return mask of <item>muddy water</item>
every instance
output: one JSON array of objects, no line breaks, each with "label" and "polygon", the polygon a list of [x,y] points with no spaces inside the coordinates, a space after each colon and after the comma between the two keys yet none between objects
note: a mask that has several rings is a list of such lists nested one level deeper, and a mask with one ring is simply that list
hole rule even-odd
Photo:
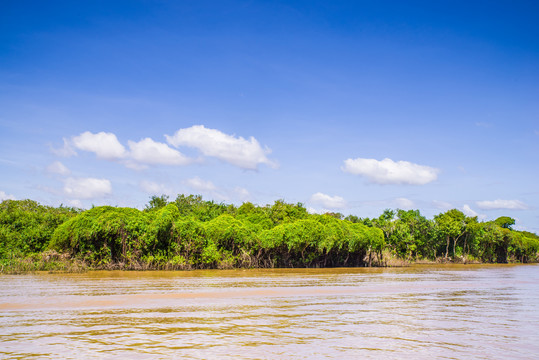
[{"label": "muddy water", "polygon": [[12,276],[0,275],[0,358],[97,358],[276,359],[308,359],[317,358],[338,359],[379,358],[396,359],[537,359],[539,352],[539,265],[507,266],[469,266],[420,266],[397,269],[311,269],[168,272],[93,272],[82,274],[41,274]]}]

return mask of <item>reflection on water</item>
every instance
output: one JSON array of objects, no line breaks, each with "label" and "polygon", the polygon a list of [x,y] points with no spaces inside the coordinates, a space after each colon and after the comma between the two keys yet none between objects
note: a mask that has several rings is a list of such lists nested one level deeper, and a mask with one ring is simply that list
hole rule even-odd
[{"label": "reflection on water", "polygon": [[398,269],[298,269],[172,272],[93,272],[82,274],[43,274],[19,276],[0,275],[0,358],[170,358],[243,358],[247,359],[306,358],[354,359],[361,358],[534,359],[539,351],[539,266],[420,266]]}]

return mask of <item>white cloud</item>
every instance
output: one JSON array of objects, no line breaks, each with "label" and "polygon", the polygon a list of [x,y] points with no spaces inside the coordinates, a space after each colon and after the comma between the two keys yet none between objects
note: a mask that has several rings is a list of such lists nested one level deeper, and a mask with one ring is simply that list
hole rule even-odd
[{"label": "white cloud", "polygon": [[476,216],[481,220],[482,220],[486,219],[486,215],[480,214],[473,210],[468,204],[464,204],[464,205],[462,208],[463,213],[467,216],[470,217],[476,217]]},{"label": "white cloud", "polygon": [[437,179],[438,169],[427,166],[415,164],[407,161],[400,161],[396,162],[388,158],[379,161],[375,159],[355,158],[357,159],[349,159],[345,160],[342,170],[352,174],[365,176],[371,182],[379,184],[402,184],[423,185],[431,182]]},{"label": "white cloud", "polygon": [[79,135],[72,137],[69,143],[64,139],[64,148],[54,153],[73,151],[72,146],[80,150],[92,152],[96,154],[98,158],[109,160],[121,160],[126,167],[137,170],[145,169],[149,165],[163,164],[164,165],[185,165],[191,163],[193,159],[190,159],[178,151],[170,147],[164,143],[157,142],[150,138],[145,138],[137,142],[133,141],[128,141],[129,151],[120,143],[115,134],[111,133],[101,132],[94,134],[88,131]]},{"label": "white cloud", "polygon": [[237,187],[234,189],[234,193],[236,197],[240,199],[240,201],[244,202],[249,200],[251,196],[249,191],[246,189],[241,187]]},{"label": "white cloud", "polygon": [[61,148],[56,149],[51,147],[51,151],[56,155],[62,157],[68,157],[76,155],[76,153],[71,144],[66,138],[63,138],[63,147]]},{"label": "white cloud", "polygon": [[122,161],[122,164],[128,168],[133,170],[137,170],[138,171],[147,169],[149,167],[145,164],[141,164],[136,162],[137,161],[129,160],[124,160],[126,161]]},{"label": "white cloud", "polygon": [[88,178],[68,178],[65,182],[63,190],[65,195],[69,196],[70,198],[81,199],[86,199],[101,198],[112,193],[112,187],[110,181],[106,179]]},{"label": "white cloud", "polygon": [[326,208],[335,209],[341,209],[346,207],[347,205],[346,201],[342,197],[338,196],[332,196],[318,192],[310,196],[310,202],[321,205]]},{"label": "white cloud", "polygon": [[115,134],[112,133],[100,132],[96,134],[87,131],[77,136],[73,137],[71,140],[73,144],[77,149],[86,151],[93,152],[100,158],[110,160],[124,158],[127,154],[125,147],[119,142]]},{"label": "white cloud", "polygon": [[411,200],[406,198],[399,198],[395,199],[395,201],[396,204],[399,209],[408,210],[410,210],[414,208],[415,207],[415,203]]},{"label": "white cloud", "polygon": [[491,201],[477,201],[476,203],[478,207],[484,210],[495,210],[499,209],[520,210],[525,210],[530,207],[521,201],[517,200],[506,200],[498,199]]},{"label": "white cloud", "polygon": [[248,140],[241,137],[235,137],[224,133],[218,130],[206,128],[202,125],[197,125],[191,127],[178,130],[173,136],[166,135],[167,142],[175,147],[184,146],[192,147],[198,149],[203,155],[215,157],[226,162],[244,169],[256,170],[259,164],[266,164],[270,166],[276,166],[274,162],[268,159],[267,155],[272,151],[266,147],[263,149],[255,138],[251,136]]},{"label": "white cloud", "polygon": [[323,209],[316,209],[312,207],[307,207],[307,209],[306,209],[309,214],[324,214],[329,212]]},{"label": "white cloud", "polygon": [[16,200],[16,199],[13,195],[7,194],[3,191],[0,191],[0,201],[9,200]]},{"label": "white cloud", "polygon": [[68,205],[72,206],[73,207],[79,208],[83,208],[83,205],[81,201],[77,199],[73,199],[75,200],[68,200]]},{"label": "white cloud", "polygon": [[[93,133],[86,131],[77,136],[73,136],[68,140],[64,139],[64,147],[60,149],[51,149],[55,154],[63,156],[77,155],[75,150],[94,152],[98,158],[107,160],[116,161],[120,160],[126,167],[137,170],[145,169],[150,165],[188,165],[196,160],[186,156],[179,151],[164,143],[158,142],[150,138],[145,138],[137,142],[128,140],[128,150],[121,144],[115,134],[105,132]],[[203,155],[217,158],[241,168],[256,170],[259,164],[266,164],[270,166],[277,165],[266,156],[272,151],[267,148],[262,148],[254,137],[246,139],[225,134],[215,129],[209,129],[200,125],[178,130],[173,136],[165,135],[169,144],[175,147],[184,146],[197,148]]]},{"label": "white cloud", "polygon": [[131,158],[137,162],[145,164],[183,165],[188,164],[193,161],[178,151],[171,148],[166,144],[154,141],[150,138],[145,138],[138,142],[128,141],[130,152],[129,154]]},{"label": "white cloud", "polygon": [[472,217],[478,216],[479,214],[475,211],[467,204],[465,204],[462,209],[464,214],[467,216]]},{"label": "white cloud", "polygon": [[186,182],[184,183],[193,189],[199,191],[207,192],[216,190],[215,186],[211,181],[207,181],[202,179],[197,176],[197,177],[192,178],[185,181]]},{"label": "white cloud", "polygon": [[70,170],[63,164],[59,161],[56,161],[52,163],[46,168],[47,173],[52,174],[56,174],[65,176],[70,174]]}]

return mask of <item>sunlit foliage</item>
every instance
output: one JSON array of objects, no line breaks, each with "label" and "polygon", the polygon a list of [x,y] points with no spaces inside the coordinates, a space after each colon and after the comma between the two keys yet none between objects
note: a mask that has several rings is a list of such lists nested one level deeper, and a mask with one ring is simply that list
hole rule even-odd
[{"label": "sunlit foliage", "polygon": [[56,208],[41,205],[31,200],[5,200],[0,205],[0,260],[51,251],[61,254],[98,268],[151,269],[179,269],[257,267],[322,267],[345,266],[385,266],[387,255],[407,261],[429,260],[467,262],[529,262],[538,260],[539,238],[536,234],[511,229],[515,219],[502,217],[490,222],[479,222],[476,217],[469,217],[454,208],[436,216],[430,220],[421,215],[419,210],[386,210],[377,218],[360,218],[354,215],[344,216],[338,213],[309,214],[302,203],[290,204],[280,199],[270,205],[260,206],[247,202],[238,207],[204,200],[198,195],[180,195],[172,201],[166,196],[153,196],[144,210],[106,206],[95,207],[85,211],[61,206]]}]

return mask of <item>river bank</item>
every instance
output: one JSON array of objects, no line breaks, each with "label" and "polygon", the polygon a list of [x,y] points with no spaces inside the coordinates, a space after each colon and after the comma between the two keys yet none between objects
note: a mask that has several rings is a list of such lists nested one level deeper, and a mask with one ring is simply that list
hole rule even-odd
[{"label": "river bank", "polygon": [[[24,257],[16,257],[0,260],[0,274],[26,274],[38,272],[63,273],[80,273],[98,270],[105,270],[110,271],[114,270],[127,271],[178,271],[209,270],[254,269],[309,269],[324,268],[319,266],[287,267],[220,267],[216,268],[208,267],[196,267],[167,263],[158,265],[145,263],[126,264],[122,263],[90,264],[83,260],[73,258],[67,253],[62,254],[52,251],[47,251],[40,254],[35,254]],[[365,259],[363,266],[357,266],[354,268],[390,268],[411,267],[417,265],[448,265],[452,264],[469,265],[494,264],[481,261],[472,257],[445,258],[439,257],[434,260],[424,259],[403,259],[392,255],[386,251],[382,261],[376,258],[371,260],[371,265],[368,267],[368,259]],[[516,261],[508,261],[508,264],[523,264],[522,262]],[[326,267],[328,269],[341,268],[343,267]],[[531,261],[526,263],[537,263],[537,261]]]}]

